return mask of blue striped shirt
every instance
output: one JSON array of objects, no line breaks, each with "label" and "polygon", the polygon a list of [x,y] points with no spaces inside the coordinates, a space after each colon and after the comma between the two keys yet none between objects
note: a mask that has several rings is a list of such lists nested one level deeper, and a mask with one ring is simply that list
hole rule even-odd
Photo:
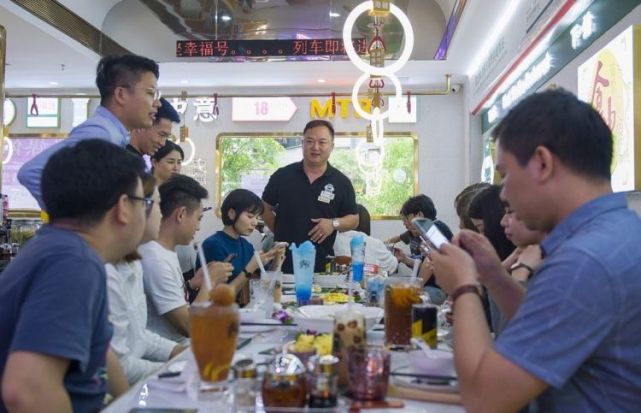
[{"label": "blue striped shirt", "polygon": [[624,194],[608,194],[584,204],[558,225],[542,243],[545,259],[531,280],[523,303],[496,343],[496,350],[509,360],[551,386],[536,400],[540,412],[637,412],[641,404],[641,218],[628,208]]}]

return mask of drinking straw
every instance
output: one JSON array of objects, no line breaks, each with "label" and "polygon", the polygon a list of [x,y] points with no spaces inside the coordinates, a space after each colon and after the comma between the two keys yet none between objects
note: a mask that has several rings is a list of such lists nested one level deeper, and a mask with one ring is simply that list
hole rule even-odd
[{"label": "drinking straw", "polygon": [[414,260],[414,261],[411,278],[417,278],[419,271],[421,261],[417,259]]},{"label": "drinking straw", "polygon": [[254,253],[257,263],[261,271],[261,276],[266,273],[266,271],[263,264],[259,254],[255,249]]},{"label": "drinking straw", "polygon": [[200,243],[196,243],[197,248],[199,257],[200,259],[201,267],[203,270],[204,274],[204,278],[205,284],[208,290],[212,290],[212,285],[210,277],[210,275],[204,253],[202,247]]},{"label": "drinking straw", "polygon": [[348,275],[348,311],[351,311],[353,307],[352,308],[353,300],[353,271],[350,271]]}]

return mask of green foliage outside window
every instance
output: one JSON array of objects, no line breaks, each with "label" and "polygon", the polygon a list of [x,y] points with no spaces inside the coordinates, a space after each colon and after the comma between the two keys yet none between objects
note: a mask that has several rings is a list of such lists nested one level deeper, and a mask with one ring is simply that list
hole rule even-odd
[{"label": "green foliage outside window", "polygon": [[[356,192],[357,202],[363,204],[369,211],[373,218],[397,217],[401,206],[406,199],[415,194],[417,170],[416,165],[415,137],[410,134],[401,134],[385,138],[385,155],[381,172],[380,190],[372,194],[372,187],[368,187],[366,176],[359,167],[355,147],[365,138],[359,137],[342,137],[337,134],[337,143],[330,158],[330,163],[350,178]],[[235,188],[245,187],[255,192],[260,196],[269,176],[278,168],[302,159],[301,136],[284,135],[275,137],[265,137],[258,135],[233,136],[221,134],[218,138],[220,177],[217,205],[219,207],[225,195]],[[347,139],[351,140],[348,145],[343,142]]]}]

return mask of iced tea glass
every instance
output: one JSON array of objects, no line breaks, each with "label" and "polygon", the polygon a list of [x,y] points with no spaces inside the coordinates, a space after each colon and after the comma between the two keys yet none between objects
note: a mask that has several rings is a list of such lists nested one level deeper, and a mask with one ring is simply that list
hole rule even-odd
[{"label": "iced tea glass", "polygon": [[214,399],[218,395],[222,396],[227,387],[228,372],[236,349],[240,318],[237,304],[222,306],[213,305],[207,301],[203,303],[195,303],[190,306],[191,327],[190,325],[191,347],[198,366],[201,380],[200,392],[210,395]]},{"label": "iced tea glass", "polygon": [[390,278],[386,281],[384,301],[385,319],[385,345],[394,345],[409,346],[411,337],[411,315],[412,305],[422,302],[420,295],[422,291],[421,279],[416,278],[397,278]]}]

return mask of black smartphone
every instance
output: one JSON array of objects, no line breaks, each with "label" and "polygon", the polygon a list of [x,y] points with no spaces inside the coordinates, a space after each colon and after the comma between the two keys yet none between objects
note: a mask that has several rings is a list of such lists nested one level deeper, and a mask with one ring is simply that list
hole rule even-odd
[{"label": "black smartphone", "polygon": [[238,254],[236,253],[230,253],[223,261],[223,262],[228,263],[232,261]]},{"label": "black smartphone", "polygon": [[427,242],[434,246],[436,249],[440,249],[443,244],[449,243],[448,239],[447,239],[434,223],[432,220],[426,218],[422,218],[414,218],[411,222],[413,226],[420,234],[422,239]]}]

